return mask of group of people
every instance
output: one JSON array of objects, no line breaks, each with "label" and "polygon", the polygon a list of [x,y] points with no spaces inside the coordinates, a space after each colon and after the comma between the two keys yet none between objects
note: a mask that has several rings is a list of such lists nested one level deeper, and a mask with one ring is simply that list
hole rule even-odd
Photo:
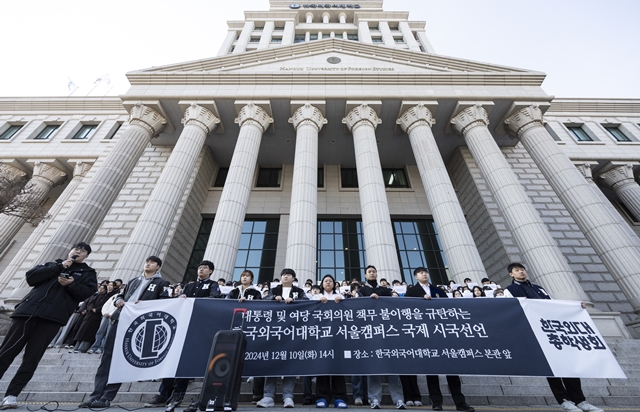
[{"label": "group of people", "polygon": [[[154,255],[145,260],[142,274],[125,285],[118,281],[97,283],[96,271],[83,262],[92,251],[87,243],[81,242],[73,246],[66,258],[38,265],[26,272],[26,281],[33,288],[15,308],[10,327],[0,349],[0,379],[19,353],[26,349],[21,365],[7,388],[0,410],[18,408],[17,397],[32,377],[46,349],[60,341],[66,327],[69,335],[73,334],[70,319],[75,313],[79,325],[74,335],[74,351],[102,352],[101,361],[94,378],[94,390],[79,408],[108,408],[122,384],[108,382],[118,320],[122,307],[142,301],[169,298],[222,298],[238,300],[271,300],[286,304],[312,299],[325,303],[331,300],[337,302],[349,298],[371,298],[399,296],[397,289],[389,287],[387,282],[378,281],[376,268],[371,265],[366,268],[364,282],[353,281],[343,290],[332,275],[325,275],[319,285],[297,286],[295,270],[289,268],[281,270],[279,282],[266,289],[253,286],[254,274],[249,270],[242,271],[239,282],[223,292],[224,279],[212,280],[215,264],[205,259],[197,268],[197,279],[178,289],[160,276],[162,260]],[[316,408],[327,408],[330,404],[339,409],[348,408],[345,376],[317,376],[315,398],[311,393],[311,376],[305,378],[305,404],[315,403]],[[572,412],[602,412],[602,410],[586,402],[579,378],[547,378],[553,394],[564,410]],[[417,376],[390,375],[387,382],[396,409],[404,409],[408,406],[422,406]],[[536,299],[551,299],[546,290],[528,281],[525,266],[513,262],[507,269],[513,283],[504,289],[503,296]],[[372,409],[379,409],[382,396],[381,375],[351,376],[353,402],[357,407],[369,403]],[[158,392],[146,406],[179,405],[183,399],[190,379],[167,378],[162,380]],[[406,288],[405,297],[429,299],[450,297],[445,289],[431,285],[428,268],[420,267],[414,270],[415,285]],[[253,377],[254,400],[259,408],[275,407],[277,377]],[[446,378],[457,411],[472,412],[476,410],[466,402],[459,376],[451,375]],[[433,410],[442,410],[443,399],[437,375],[427,375],[427,387]],[[282,395],[285,408],[294,408],[293,393],[296,377],[284,377]],[[106,313],[102,310],[110,301],[112,306]],[[197,407],[193,404],[185,411],[194,412]]]}]

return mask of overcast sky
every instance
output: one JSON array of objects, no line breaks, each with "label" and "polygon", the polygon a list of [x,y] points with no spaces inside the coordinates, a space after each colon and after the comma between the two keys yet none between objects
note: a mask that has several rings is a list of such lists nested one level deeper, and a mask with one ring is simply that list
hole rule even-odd
[{"label": "overcast sky", "polygon": [[[242,20],[244,10],[268,10],[268,0],[223,1],[219,0],[4,0],[0,3],[3,17],[0,27],[0,49],[3,55],[0,70],[0,96],[67,96],[69,78],[79,87],[73,96],[124,94],[129,86],[125,75],[128,71],[215,56],[226,34],[226,20]],[[438,54],[490,63],[537,70],[548,74],[543,86],[547,93],[560,97],[640,98],[640,24],[636,21],[640,15],[640,0],[541,0],[531,1],[509,0],[385,0],[385,10],[410,11],[410,20],[426,21],[426,34]],[[112,83],[104,81],[93,90],[95,79],[108,75]]]}]

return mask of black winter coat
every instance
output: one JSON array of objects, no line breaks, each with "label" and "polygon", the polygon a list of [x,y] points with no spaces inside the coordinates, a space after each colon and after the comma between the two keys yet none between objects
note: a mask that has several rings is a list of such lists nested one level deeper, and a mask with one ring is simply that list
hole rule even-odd
[{"label": "black winter coat", "polygon": [[96,271],[85,263],[73,263],[69,268],[68,273],[75,280],[70,284],[64,287],[58,283],[58,278],[64,268],[61,264],[62,260],[54,262],[48,262],[34,267],[26,273],[26,282],[34,288],[16,306],[11,318],[35,317],[46,319],[64,326],[80,302],[93,295],[97,289]]}]

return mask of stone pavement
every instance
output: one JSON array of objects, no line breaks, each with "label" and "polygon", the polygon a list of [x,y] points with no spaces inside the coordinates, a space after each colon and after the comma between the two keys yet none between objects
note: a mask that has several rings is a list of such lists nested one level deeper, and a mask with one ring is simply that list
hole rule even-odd
[{"label": "stone pavement", "polygon": [[[55,411],[67,412],[76,410],[89,412],[94,410],[88,409],[76,409],[77,405],[76,403],[63,402],[58,404],[53,402],[47,404],[41,403],[34,403],[20,402],[19,407],[15,412],[32,412],[40,409],[52,412]],[[561,407],[535,406],[518,407],[474,406],[478,412],[524,412],[528,411],[543,412],[561,412]],[[104,409],[97,409],[94,411],[107,412],[140,411],[151,412],[164,412],[164,408],[144,408],[142,403],[132,403],[125,402],[121,403],[114,403],[110,408]],[[243,412],[264,412],[268,411],[279,412],[283,411],[282,404],[276,404],[276,407],[267,409],[257,407],[249,403],[243,403],[238,405],[238,411]],[[640,412],[640,405],[637,407],[604,407],[605,412]],[[301,412],[316,412],[319,410],[312,406],[307,406],[297,405],[292,411]],[[409,407],[406,411],[425,412],[430,412],[432,408],[423,406],[424,407]],[[361,412],[372,411],[368,406],[362,407],[355,407],[350,405],[349,409]],[[395,411],[396,410],[391,404],[383,405],[381,410]],[[455,412],[455,407],[448,405],[444,405],[444,411]],[[175,412],[182,412],[188,404],[175,409]],[[595,405],[601,408],[602,405]]]}]

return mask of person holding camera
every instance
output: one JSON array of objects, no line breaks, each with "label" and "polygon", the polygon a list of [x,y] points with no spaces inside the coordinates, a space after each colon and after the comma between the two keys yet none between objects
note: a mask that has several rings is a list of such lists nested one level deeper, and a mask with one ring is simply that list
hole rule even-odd
[{"label": "person holding camera", "polygon": [[0,348],[0,378],[2,377],[15,358],[24,348],[25,352],[20,366],[7,388],[4,398],[0,404],[0,410],[18,407],[16,398],[31,379],[49,344],[62,326],[64,326],[80,302],[93,295],[97,289],[96,271],[83,262],[91,252],[90,244],[80,242],[73,246],[66,259],[60,259],[35,266],[26,273],[26,281],[32,289],[15,308],[9,329]]}]

